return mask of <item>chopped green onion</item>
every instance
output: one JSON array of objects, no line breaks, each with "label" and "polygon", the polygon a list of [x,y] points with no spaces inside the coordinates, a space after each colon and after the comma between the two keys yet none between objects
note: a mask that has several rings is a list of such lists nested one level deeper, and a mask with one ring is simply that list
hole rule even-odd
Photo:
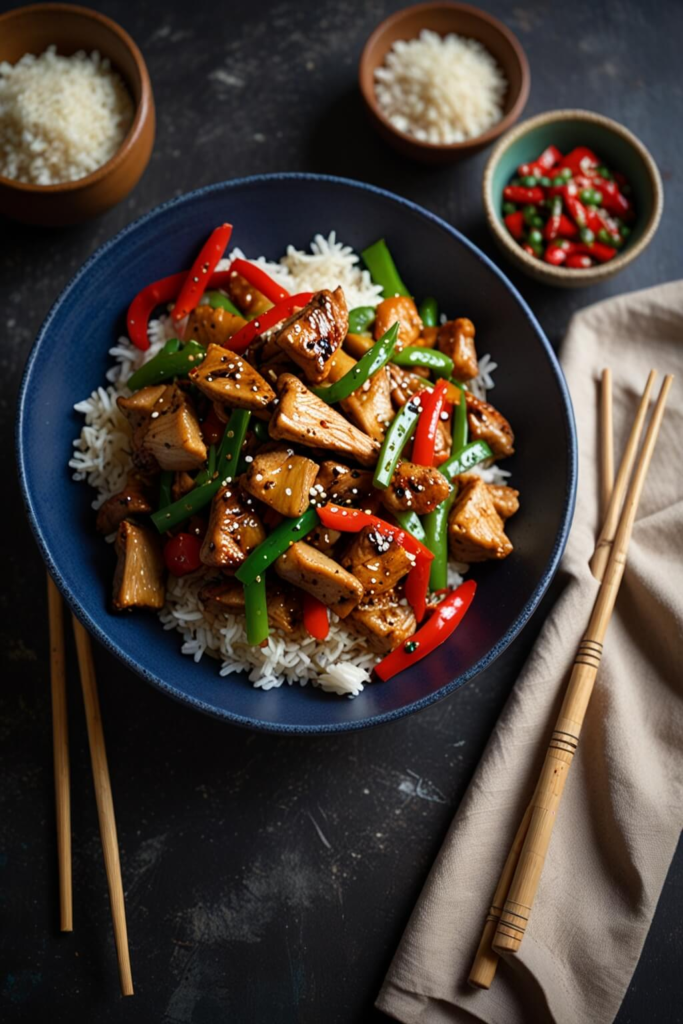
[{"label": "chopped green onion", "polygon": [[362,357],[348,372],[333,384],[312,389],[315,394],[329,404],[333,404],[348,397],[384,366],[391,358],[398,339],[399,323],[398,320]]},{"label": "chopped green onion", "polygon": [[372,245],[363,250],[361,254],[374,282],[381,286],[385,299],[396,295],[407,296],[411,294],[403,283],[384,239],[380,239]]},{"label": "chopped green onion", "polygon": [[399,511],[393,513],[394,517],[399,523],[402,528],[423,544],[425,541],[425,531],[419,517],[415,512],[409,511]]},{"label": "chopped green onion", "polygon": [[441,351],[422,346],[407,346],[393,356],[392,362],[400,366],[411,367],[416,366],[425,367],[431,370],[436,377],[450,378],[454,370],[453,359]]},{"label": "chopped green onion", "polygon": [[206,293],[208,300],[208,304],[215,309],[219,308],[224,309],[237,316],[243,317],[243,315],[239,310],[226,295],[219,291],[210,291]]},{"label": "chopped green onion", "polygon": [[434,327],[438,326],[438,305],[435,297],[428,297],[423,300],[419,307],[419,314],[425,327]]},{"label": "chopped green onion", "polygon": [[247,642],[252,646],[258,646],[269,637],[268,609],[267,605],[265,571],[249,583],[244,585],[245,611]]},{"label": "chopped green onion", "polygon": [[360,334],[366,331],[369,326],[373,323],[376,317],[376,311],[375,307],[369,306],[357,307],[349,311],[348,324],[348,332],[354,334]]},{"label": "chopped green onion", "polygon": [[[157,384],[169,379],[187,375],[191,369],[202,361],[206,354],[206,350],[194,340],[189,340],[180,350],[172,351],[166,351],[166,346],[155,356],[132,374],[128,381],[127,385],[131,391],[137,391],[144,387]],[[177,343],[178,339],[170,339],[167,345],[172,341]]]},{"label": "chopped green onion", "polygon": [[236,572],[236,578],[246,585],[255,581],[257,577],[265,574],[266,569],[295,542],[303,539],[320,522],[315,508],[311,505],[302,515],[294,519],[286,519],[277,526],[267,538],[250,553],[246,560]]}]

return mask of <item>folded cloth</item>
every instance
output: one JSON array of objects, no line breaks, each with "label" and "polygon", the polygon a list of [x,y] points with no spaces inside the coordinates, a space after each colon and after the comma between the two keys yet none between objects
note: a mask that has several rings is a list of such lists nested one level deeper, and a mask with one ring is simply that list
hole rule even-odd
[{"label": "folded cloth", "polygon": [[[562,351],[562,361],[575,408],[579,441],[579,485],[575,519],[561,571],[566,584],[508,701],[412,915],[376,1004],[399,1021],[426,1024],[548,1024],[606,1024],[614,1019],[634,972],[683,824],[683,458],[683,282],[675,282],[596,304],[573,317]],[[580,638],[598,587],[588,568],[598,528],[597,383],[605,365],[613,370],[615,460],[618,465],[650,367],[676,374],[633,533],[625,575],[605,643],[603,659],[565,792],[527,932],[518,955],[502,959],[490,991],[473,991],[466,982],[500,871],[534,786]]]}]

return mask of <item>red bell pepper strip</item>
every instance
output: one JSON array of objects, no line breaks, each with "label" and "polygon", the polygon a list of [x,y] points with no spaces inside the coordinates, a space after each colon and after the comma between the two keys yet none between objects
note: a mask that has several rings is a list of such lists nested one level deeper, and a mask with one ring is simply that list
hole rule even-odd
[{"label": "red bell pepper strip", "polygon": [[259,267],[245,260],[237,258],[233,260],[230,266],[231,272],[239,273],[244,279],[273,303],[277,304],[287,299],[290,293],[277,284],[266,272]]},{"label": "red bell pepper strip", "polygon": [[534,249],[528,243],[524,243],[522,247],[525,252],[532,257],[537,258],[537,255]]},{"label": "red bell pepper strip", "polygon": [[233,230],[232,225],[226,223],[215,229],[211,234],[201,250],[186,278],[177,299],[171,315],[174,322],[178,322],[195,309],[207,287],[208,282],[218,263],[223,256]]},{"label": "red bell pepper strip", "polygon": [[397,526],[393,526],[381,518],[357,509],[340,507],[330,503],[316,509],[319,518],[325,527],[341,532],[358,532],[366,526],[371,526],[379,533],[390,538],[400,545],[410,555],[414,555],[414,563],[406,581],[406,597],[414,611],[418,622],[424,617],[429,582],[430,564],[434,557],[433,553],[408,532]]},{"label": "red bell pepper strip", "polygon": [[563,246],[568,258],[575,255],[585,255],[600,262],[607,262],[613,258],[617,253],[616,249],[599,242],[593,242],[589,244],[572,242],[565,242]]},{"label": "red bell pepper strip", "polygon": [[525,226],[524,215],[522,211],[518,211],[504,216],[504,221],[511,235],[517,240],[521,240],[524,234]]},{"label": "red bell pepper strip", "polygon": [[551,169],[555,167],[556,164],[563,159],[561,152],[553,145],[549,145],[537,159],[531,162],[520,165],[517,169],[517,174],[522,177],[531,175],[540,176],[546,176]]},{"label": "red bell pepper strip", "polygon": [[411,459],[415,464],[433,467],[436,438],[447,389],[443,381],[439,381],[432,391],[422,399],[422,410],[418,419],[414,439]]},{"label": "red bell pepper strip", "polygon": [[596,175],[591,182],[592,186],[601,192],[602,196],[602,206],[606,211],[621,217],[627,216],[631,213],[632,207],[630,202],[620,191],[616,182],[606,180]]},{"label": "red bell pepper strip", "polygon": [[580,173],[592,167],[598,166],[600,162],[596,155],[588,148],[584,146],[577,147],[564,157],[560,164],[561,168],[568,167],[575,173]]},{"label": "red bell pepper strip", "polygon": [[544,190],[538,186],[531,187],[515,186],[506,186],[503,191],[504,199],[513,202],[523,204],[539,204],[545,197]]},{"label": "red bell pepper strip", "polygon": [[[138,349],[145,351],[149,348],[148,325],[150,317],[155,308],[175,300],[188,275],[188,271],[182,271],[151,283],[135,296],[129,307],[127,315],[127,329],[130,340]],[[226,285],[230,276],[230,271],[220,271],[214,273],[205,284],[206,288],[220,289]]]},{"label": "red bell pepper strip", "polygon": [[303,623],[306,630],[311,636],[320,641],[324,641],[327,637],[329,633],[329,619],[328,608],[316,597],[308,593],[304,592],[303,597]]},{"label": "red bell pepper strip", "polygon": [[229,341],[229,350],[239,354],[245,351],[248,346],[257,336],[275,326],[290,315],[297,309],[306,306],[314,293],[306,292],[289,297],[248,323],[231,337]]},{"label": "red bell pepper strip", "polygon": [[474,597],[477,585],[473,579],[464,583],[438,604],[430,618],[415,634],[393,651],[374,667],[379,678],[385,681],[415,664],[442,644],[454,631],[460,623],[470,606]]},{"label": "red bell pepper strip", "polygon": [[574,253],[566,257],[566,267],[574,269],[589,269],[593,264],[591,258],[587,255],[578,253]]}]

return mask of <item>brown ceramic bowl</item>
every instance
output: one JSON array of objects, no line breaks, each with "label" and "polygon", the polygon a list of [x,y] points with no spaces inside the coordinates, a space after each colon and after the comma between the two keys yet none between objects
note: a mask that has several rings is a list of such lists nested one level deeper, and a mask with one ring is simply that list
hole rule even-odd
[{"label": "brown ceramic bowl", "polygon": [[135,116],[127,136],[115,156],[92,173],[78,180],[47,186],[18,182],[0,175],[0,214],[25,223],[53,226],[76,223],[102,213],[125,197],[138,182],[149,161],[155,136],[155,110],[150,80],[143,57],[130,36],[112,20],[92,10],[68,4],[46,3],[14,9],[0,16],[0,60],[16,63],[25,53],[41,54],[51,45],[55,45],[59,54],[68,56],[81,49],[89,53],[96,50],[109,59],[128,87],[135,105]]},{"label": "brown ceramic bowl", "polygon": [[[361,56],[359,68],[359,85],[370,118],[381,135],[400,152],[412,158],[431,163],[451,162],[481,150],[505,132],[520,116],[528,98],[530,83],[530,73],[527,58],[517,38],[503,23],[489,14],[468,4],[443,2],[418,4],[399,11],[382,22],[368,39]],[[508,80],[508,88],[504,103],[504,117],[481,135],[460,143],[438,144],[421,141],[395,128],[381,110],[375,95],[374,70],[383,64],[388,52],[396,41],[415,39],[424,28],[442,35],[453,33],[478,40],[494,57]]]}]

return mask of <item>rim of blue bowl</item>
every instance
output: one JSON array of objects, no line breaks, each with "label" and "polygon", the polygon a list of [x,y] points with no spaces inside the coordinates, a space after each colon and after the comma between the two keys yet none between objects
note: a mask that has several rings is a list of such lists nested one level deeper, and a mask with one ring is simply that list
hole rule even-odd
[{"label": "rim of blue bowl", "polygon": [[[578,468],[578,447],[572,403],[560,364],[542,328],[522,296],[497,266],[460,232],[438,216],[409,200],[376,186],[336,176],[302,172],[284,172],[250,176],[205,186],[160,204],[125,227],[92,254],[58,296],[45,318],[27,360],[20,387],[15,441],[21,491],[29,522],[48,570],[73,613],[95,638],[130,669],[167,695],[214,718],[257,731],[294,735],[313,735],[346,732],[388,723],[421,710],[442,699],[489,667],[520,633],[535,611],[554,576],[567,542],[574,513]],[[205,194],[257,183],[280,182],[285,180],[322,182],[367,191],[390,200],[430,221],[453,236],[496,276],[513,295],[541,341],[557,382],[563,406],[569,451],[569,469],[560,526],[550,558],[537,585],[522,611],[497,643],[469,669],[433,693],[402,707],[367,719],[324,725],[291,725],[254,719],[217,708],[179,690],[142,666],[130,655],[113,644],[89,612],[74,601],[44,536],[28,485],[23,446],[24,426],[28,418],[28,393],[32,371],[40,349],[62,304],[77,287],[90,268],[106,253],[140,226],[162,216],[166,210],[188,203]]]}]

